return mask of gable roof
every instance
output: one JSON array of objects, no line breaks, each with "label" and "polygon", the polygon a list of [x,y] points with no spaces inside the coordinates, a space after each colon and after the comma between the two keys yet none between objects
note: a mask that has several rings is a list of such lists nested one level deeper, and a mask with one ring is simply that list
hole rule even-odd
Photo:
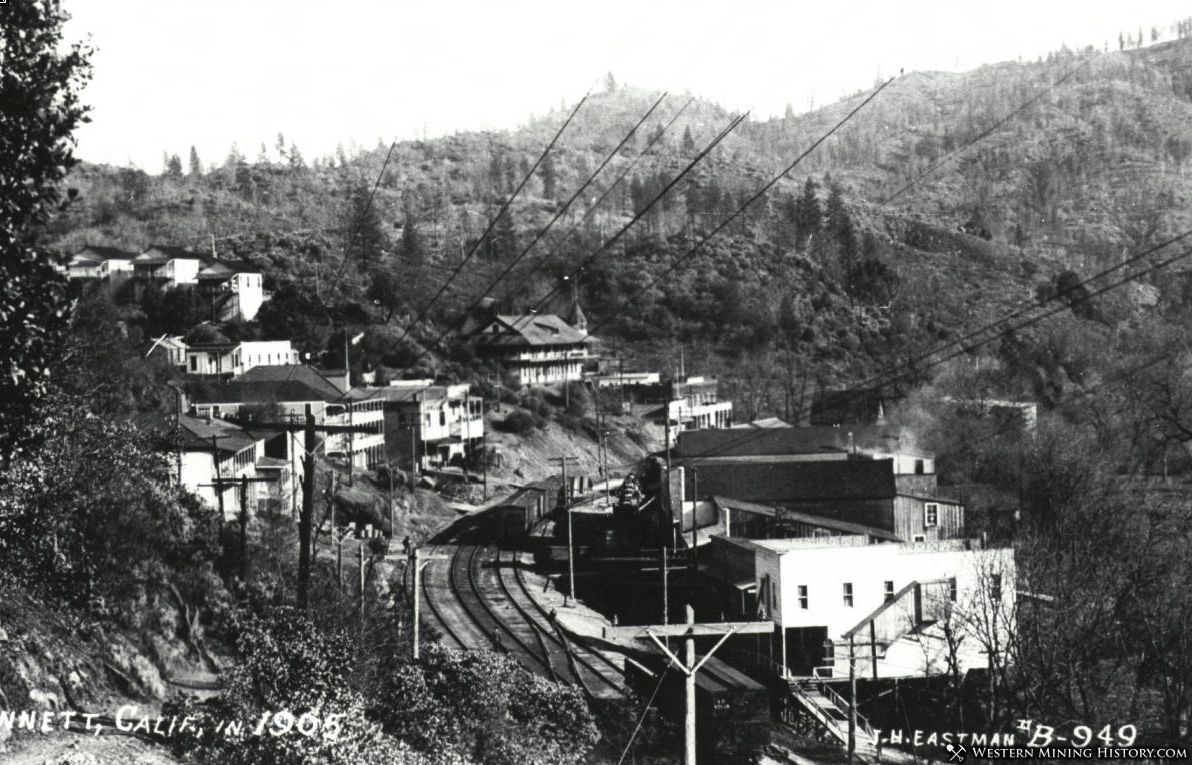
[{"label": "gable roof", "polygon": [[173,259],[190,259],[204,261],[209,259],[205,255],[189,251],[181,247],[154,244],[147,247],[145,251],[135,257],[133,261],[143,264],[161,264]]},{"label": "gable roof", "polygon": [[878,426],[855,425],[840,427],[815,426],[807,427],[762,427],[746,429],[713,429],[686,431],[680,433],[673,454],[688,458],[804,454],[849,451],[851,435],[853,446],[860,450],[877,450],[893,452],[910,452],[901,447],[901,429],[897,426]]},{"label": "gable roof", "polygon": [[525,315],[497,315],[494,320],[503,326],[505,331],[498,333],[479,332],[476,337],[479,342],[488,345],[515,346],[527,345],[534,346],[570,344],[582,344],[586,342],[586,336],[573,328],[557,315],[551,314],[529,314]]},{"label": "gable roof", "polygon": [[136,257],[136,253],[123,250],[115,247],[94,245],[86,245],[74,254],[74,258],[80,258],[97,261],[116,260],[130,260]]},{"label": "gable roof", "polygon": [[342,398],[344,392],[313,369],[304,365],[275,366],[256,366],[227,382],[215,382],[204,380],[187,380],[179,383],[195,404],[266,404],[296,402],[333,402]]},{"label": "gable roof", "polygon": [[211,437],[215,436],[214,448],[223,454],[234,454],[250,446],[261,439],[258,436],[251,434],[238,425],[216,418],[210,420],[186,415],[179,415],[178,423],[179,448],[188,451],[203,451],[210,452],[213,447]]},{"label": "gable roof", "polygon": [[201,268],[196,277],[201,280],[223,281],[238,273],[262,274],[260,269],[245,261],[238,261],[216,260]]},{"label": "gable roof", "polygon": [[[698,466],[698,486],[701,496],[720,495],[755,502],[781,502],[807,500],[892,499],[897,496],[892,461],[888,460],[856,460],[756,463],[703,463]],[[691,471],[684,471],[687,484],[692,485]]]}]

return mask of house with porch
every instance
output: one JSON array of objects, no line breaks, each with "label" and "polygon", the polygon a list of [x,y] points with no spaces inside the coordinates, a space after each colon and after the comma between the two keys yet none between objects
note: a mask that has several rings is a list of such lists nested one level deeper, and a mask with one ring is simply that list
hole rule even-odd
[{"label": "house with porch", "polygon": [[535,386],[582,380],[585,364],[597,358],[590,350],[591,340],[585,329],[575,328],[557,315],[532,313],[521,315],[492,314],[485,323],[474,323],[469,336],[477,356],[500,363],[503,372],[513,377],[520,385]]},{"label": "house with porch", "polygon": [[148,283],[154,283],[162,287],[173,287],[196,284],[199,271],[210,259],[208,256],[188,251],[184,248],[164,245],[150,245],[147,249],[132,259],[133,276]]},{"label": "house with porch", "polygon": [[220,340],[212,342],[193,344],[186,348],[185,372],[191,375],[225,377],[240,376],[257,366],[287,366],[299,364],[299,352],[292,347],[290,340],[260,341],[242,341]]},{"label": "house with porch", "polygon": [[240,418],[274,407],[278,416],[299,418],[304,416],[306,407],[310,406],[317,422],[324,422],[328,405],[340,400],[346,393],[309,366],[298,364],[284,366],[268,365],[255,366],[237,377],[229,380],[186,379],[173,383],[183,396],[182,409],[198,417]]},{"label": "house with porch", "polygon": [[483,399],[471,393],[468,385],[399,384],[391,386],[365,389],[370,400],[383,402],[386,455],[404,467],[416,464],[422,469],[440,467],[468,460],[481,446],[484,438]]}]

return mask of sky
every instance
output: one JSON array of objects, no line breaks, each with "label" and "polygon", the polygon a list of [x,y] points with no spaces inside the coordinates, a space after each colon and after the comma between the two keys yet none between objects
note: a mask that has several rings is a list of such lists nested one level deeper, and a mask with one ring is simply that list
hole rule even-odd
[{"label": "sky", "polygon": [[79,158],[161,172],[163,152],[180,156],[185,164],[192,144],[205,164],[221,163],[234,143],[252,161],[263,142],[272,158],[279,131],[308,159],[332,154],[338,144],[371,148],[382,142],[472,130],[512,128],[601,86],[609,71],[622,84],[701,96],[731,109],[752,109],[755,119],[782,113],[788,103],[798,112],[872,86],[879,77],[922,70],[964,71],[990,62],[1036,58],[1060,47],[1117,46],[1118,36],[1158,27],[1164,40],[1175,37],[1170,24],[1191,14],[1186,0],[1008,0],[968,4],[949,0],[785,0],[604,0],[581,3],[552,0],[340,0],[336,3],[290,0],[62,0],[72,18],[65,29],[68,39],[87,39],[94,48],[93,79],[84,94],[93,121],[77,131]]}]

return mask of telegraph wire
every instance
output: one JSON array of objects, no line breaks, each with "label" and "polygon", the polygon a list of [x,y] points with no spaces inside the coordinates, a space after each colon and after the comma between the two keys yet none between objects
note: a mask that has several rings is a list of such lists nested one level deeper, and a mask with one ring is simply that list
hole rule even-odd
[{"label": "telegraph wire", "polygon": [[456,276],[473,257],[481,245],[490,235],[499,220],[510,208],[515,198],[517,197],[549,153],[553,150],[559,139],[588,99],[591,92],[591,87],[583,98],[578,102],[539,157],[529,169],[515,189],[504,202],[481,236],[472,246],[466,255],[455,268],[451,277],[435,294],[413,321],[406,326],[397,340],[399,342],[409,334],[412,328],[424,320],[433,306],[450,286]]},{"label": "telegraph wire", "polygon": [[[737,127],[747,119],[749,112],[747,111],[736,115],[724,129],[660,191],[639,211],[610,238],[585,258],[567,275],[567,279],[573,279],[597,258],[607,250],[641,219],[689,173],[701,160],[715,148]],[[538,311],[559,292],[561,286],[557,285],[535,303],[531,311]]]},{"label": "telegraph wire", "polygon": [[767,193],[811,153],[855,116],[860,111],[871,102],[888,86],[897,78],[890,77],[825,133],[800,154],[781,171],[759,189],[730,215],[690,249],[674,258],[666,268],[639,289],[620,302],[615,310],[609,313],[609,316],[592,328],[592,333],[619,316],[625,307],[703,247],[709,241],[743,214],[749,206]]},{"label": "telegraph wire", "polygon": [[619,173],[617,177],[589,207],[581,220],[570,227],[554,244],[547,254],[538,259],[536,267],[541,267],[553,258],[563,244],[577,231],[588,223],[612,192],[617,189],[627,176],[669,130],[678,119],[695,100],[692,96],[670,119],[649,141],[643,150],[635,156],[631,162]]},{"label": "telegraph wire", "polygon": [[[642,126],[669,95],[665,91],[649,108],[615,147],[611,150],[598,167],[570,197],[545,226],[537,233],[529,244],[520,252],[473,302],[473,306],[478,305],[517,265],[529,253],[571,206],[605,169],[623,147],[629,142]],[[445,334],[440,336],[440,341]]]}]

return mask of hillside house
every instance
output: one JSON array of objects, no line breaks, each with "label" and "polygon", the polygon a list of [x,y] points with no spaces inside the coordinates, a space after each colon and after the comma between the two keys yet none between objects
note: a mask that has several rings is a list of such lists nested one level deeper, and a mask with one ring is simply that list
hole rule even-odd
[{"label": "hillside house", "polygon": [[[250,518],[262,513],[291,514],[300,503],[300,481],[295,477],[300,470],[299,445],[290,433],[246,428],[236,424],[213,418],[201,418],[182,415],[177,418],[175,436],[176,481],[210,507],[223,509],[225,521],[235,521],[244,509]],[[243,495],[246,504],[241,504],[242,494],[239,486],[216,487],[217,479],[238,479],[251,478]]]},{"label": "hillside house", "polygon": [[466,460],[480,448],[484,437],[483,399],[471,394],[468,385],[428,385],[400,385],[367,389],[369,396],[383,402],[387,454],[404,466],[415,464],[424,469],[443,466]]},{"label": "hillside house", "polygon": [[183,248],[163,245],[152,245],[132,259],[133,276],[148,283],[154,283],[161,287],[173,287],[196,284],[199,271],[211,258],[200,254],[191,252]]},{"label": "hillside house", "polygon": [[1015,596],[1015,570],[1013,549],[985,549],[976,539],[917,543],[873,543],[864,535],[844,535],[827,538],[752,540],[714,537],[712,563],[705,567],[706,576],[719,580],[728,618],[756,618],[763,614],[777,624],[776,640],[756,659],[772,662],[776,673],[783,677],[848,678],[849,643],[852,638],[860,677],[919,677],[949,673],[949,651],[954,649],[958,672],[987,667],[989,647],[1007,644]]},{"label": "hillside house", "polygon": [[590,340],[586,330],[574,328],[556,314],[531,314],[522,315],[493,315],[486,324],[477,326],[470,334],[472,344],[479,357],[500,362],[503,371],[514,378],[521,385],[531,386],[555,384],[582,380],[585,363],[596,358],[589,350]]},{"label": "hillside house", "polygon": [[326,408],[327,424],[346,425],[370,428],[368,433],[334,434],[328,435],[327,448],[329,454],[341,454],[347,459],[349,454],[353,465],[359,468],[371,468],[386,461],[386,449],[384,400],[372,394],[377,389],[353,388],[337,401]]},{"label": "hillside house", "polygon": [[87,245],[71,257],[67,266],[67,276],[71,279],[120,279],[130,277],[133,271],[132,261],[137,254],[114,247]]},{"label": "hillside house", "polygon": [[212,321],[253,320],[268,295],[263,288],[263,275],[261,270],[243,261],[216,260],[200,269],[196,277],[200,294],[210,302]]},{"label": "hillside house", "polygon": [[[668,442],[673,446],[680,433],[693,430],[724,429],[731,427],[733,407],[731,401],[720,400],[718,380],[701,376],[688,376],[665,381],[660,386],[665,405],[646,414],[646,418],[665,429]],[[637,386],[639,391],[648,397],[650,386]]]},{"label": "hillside house", "polygon": [[283,366],[299,364],[299,355],[288,340],[273,341],[222,341],[193,344],[186,349],[185,371],[191,375],[226,377],[241,375],[257,366]]}]

